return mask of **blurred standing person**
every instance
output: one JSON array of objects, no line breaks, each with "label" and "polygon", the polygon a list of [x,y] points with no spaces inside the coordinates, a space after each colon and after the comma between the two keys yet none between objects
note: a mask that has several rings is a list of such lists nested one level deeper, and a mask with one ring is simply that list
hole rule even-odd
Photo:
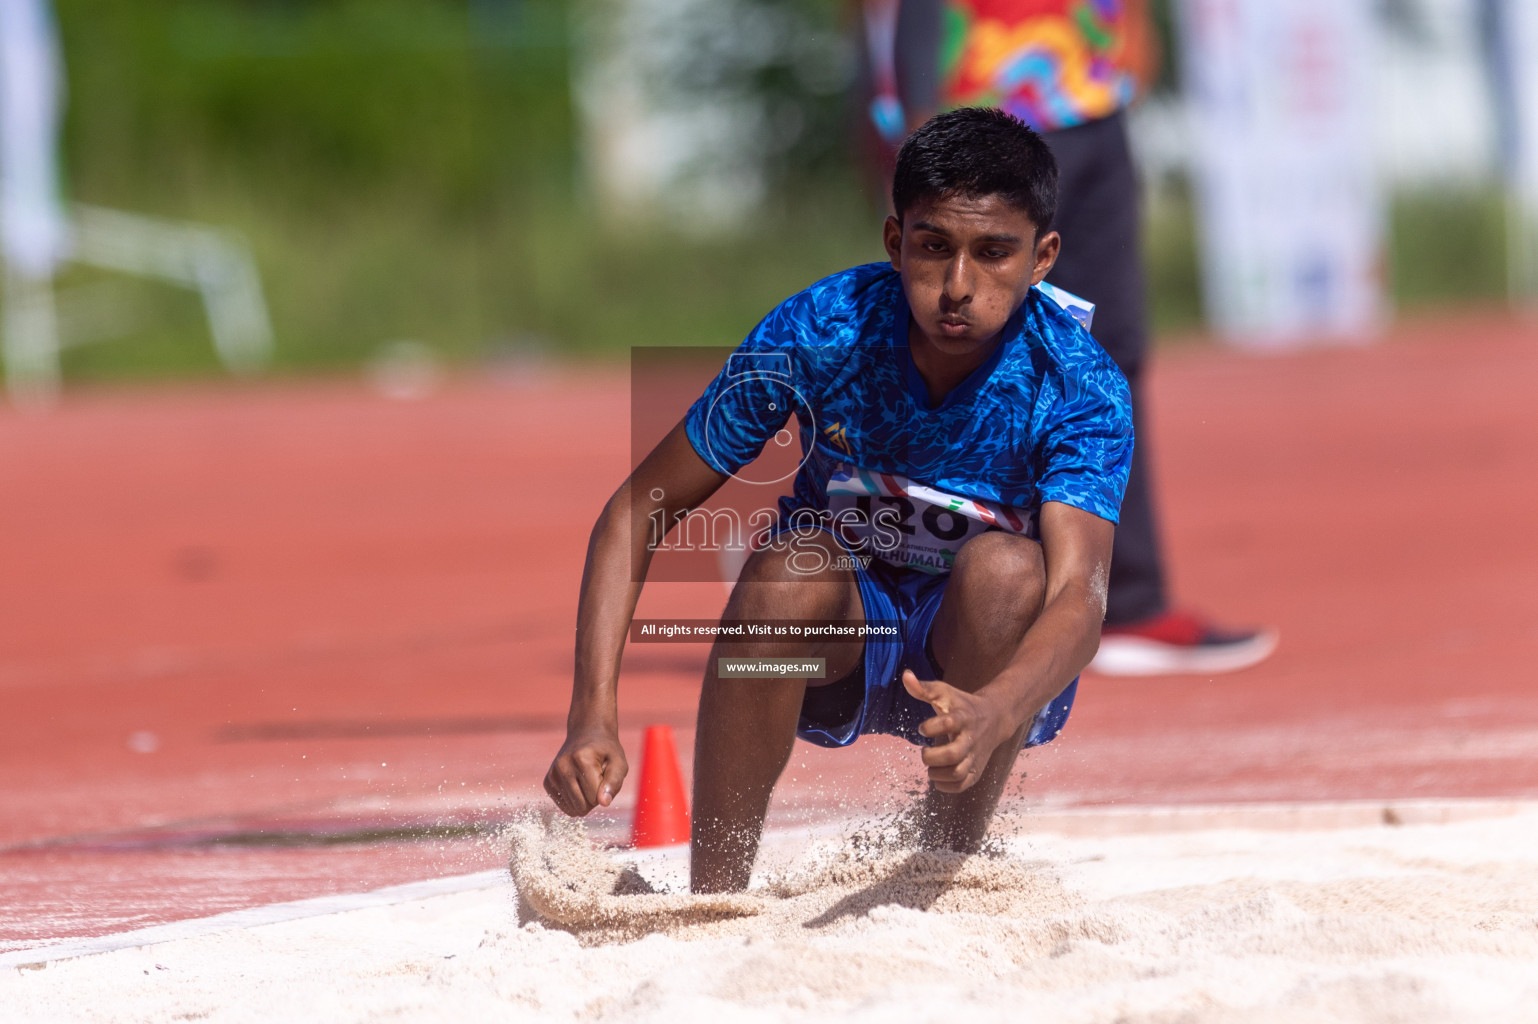
[{"label": "blurred standing person", "polygon": [[1264,660],[1276,646],[1275,630],[1225,630],[1192,611],[1171,607],[1150,480],[1150,435],[1141,397],[1149,334],[1140,239],[1139,188],[1128,141],[1125,109],[1152,83],[1159,51],[1147,0],[863,0],[872,97],[871,120],[881,140],[885,166],[904,136],[939,109],[997,105],[1044,133],[1059,165],[1059,199],[1055,223],[1064,245],[1048,281],[1096,304],[1092,333],[1125,374],[1133,395],[1136,447],[1113,554],[1106,621],[1100,650],[1091,667],[1108,675],[1232,672]]}]

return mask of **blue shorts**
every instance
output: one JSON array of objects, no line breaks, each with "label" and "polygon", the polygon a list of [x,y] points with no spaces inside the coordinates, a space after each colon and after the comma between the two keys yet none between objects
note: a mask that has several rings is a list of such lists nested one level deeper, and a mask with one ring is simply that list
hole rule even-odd
[{"label": "blue shorts", "polygon": [[[868,568],[854,567],[867,623],[892,623],[898,626],[898,637],[866,637],[863,662],[864,696],[852,720],[827,723],[809,718],[805,707],[798,724],[797,736],[822,747],[850,746],[860,735],[873,733],[898,736],[921,746],[929,743],[918,731],[918,725],[935,714],[931,705],[911,696],[901,683],[901,671],[911,668],[920,679],[940,678],[929,654],[929,635],[950,575],[934,575],[911,569],[893,568],[873,559]],[[1048,743],[1060,733],[1070,714],[1077,687],[1077,677],[1038,713],[1025,734],[1024,748]]]}]

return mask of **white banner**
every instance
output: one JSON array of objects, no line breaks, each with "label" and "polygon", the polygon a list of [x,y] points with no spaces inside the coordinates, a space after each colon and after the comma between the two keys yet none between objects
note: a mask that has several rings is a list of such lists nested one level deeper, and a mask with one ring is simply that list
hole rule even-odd
[{"label": "white banner", "polygon": [[1180,0],[1181,66],[1193,130],[1193,162],[1206,310],[1210,323],[1240,344],[1279,346],[1311,340],[1362,337],[1373,331],[1383,311],[1383,212],[1372,147],[1372,34],[1370,0]]},{"label": "white banner", "polygon": [[1510,122],[1503,127],[1510,137],[1503,139],[1510,201],[1508,221],[1508,250],[1509,292],[1512,300],[1531,303],[1538,298],[1538,5],[1531,0],[1492,0],[1499,6],[1494,26],[1497,38],[1493,40],[1499,65],[1497,87],[1506,93],[1499,98],[1506,107]]},{"label": "white banner", "polygon": [[13,269],[37,278],[49,276],[67,244],[67,226],[58,195],[57,145],[62,98],[62,71],[51,14],[44,0],[0,0],[0,254]]},{"label": "white banner", "polygon": [[1499,24],[1510,88],[1515,124],[1514,183],[1529,212],[1538,211],[1538,5],[1529,0],[1502,0],[1504,11]]}]

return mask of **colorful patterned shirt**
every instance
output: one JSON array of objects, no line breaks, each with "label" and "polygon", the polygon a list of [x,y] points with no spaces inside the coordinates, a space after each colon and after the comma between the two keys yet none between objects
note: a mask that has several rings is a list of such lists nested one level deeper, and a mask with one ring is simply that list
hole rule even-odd
[{"label": "colorful patterned shirt", "polygon": [[868,264],[831,276],[783,302],[756,327],[688,412],[685,425],[691,443],[703,459],[720,473],[735,474],[754,460],[771,438],[788,445],[787,420],[795,416],[802,456],[791,495],[780,498],[778,528],[815,523],[835,529],[851,548],[900,567],[945,573],[963,542],[991,528],[1036,536],[1040,505],[1060,501],[1116,523],[1133,450],[1130,396],[1122,374],[1069,310],[1035,288],[1007,324],[994,354],[933,406],[908,353],[909,311],[898,274],[887,264]]},{"label": "colorful patterned shirt", "polygon": [[1126,0],[945,0],[940,58],[942,107],[1000,106],[1039,130],[1055,130],[1107,117],[1131,103],[1137,92],[1135,72],[1138,60]]}]

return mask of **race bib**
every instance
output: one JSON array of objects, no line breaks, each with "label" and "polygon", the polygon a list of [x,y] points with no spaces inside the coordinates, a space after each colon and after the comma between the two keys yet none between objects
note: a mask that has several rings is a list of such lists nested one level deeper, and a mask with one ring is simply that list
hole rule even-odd
[{"label": "race bib", "polygon": [[994,528],[1034,538],[1038,537],[1035,514],[1011,506],[953,495],[894,474],[881,474],[843,463],[836,464],[827,486],[829,512],[834,530],[855,555],[869,555],[893,566],[916,569],[933,574],[949,573],[961,546],[977,535]]}]

